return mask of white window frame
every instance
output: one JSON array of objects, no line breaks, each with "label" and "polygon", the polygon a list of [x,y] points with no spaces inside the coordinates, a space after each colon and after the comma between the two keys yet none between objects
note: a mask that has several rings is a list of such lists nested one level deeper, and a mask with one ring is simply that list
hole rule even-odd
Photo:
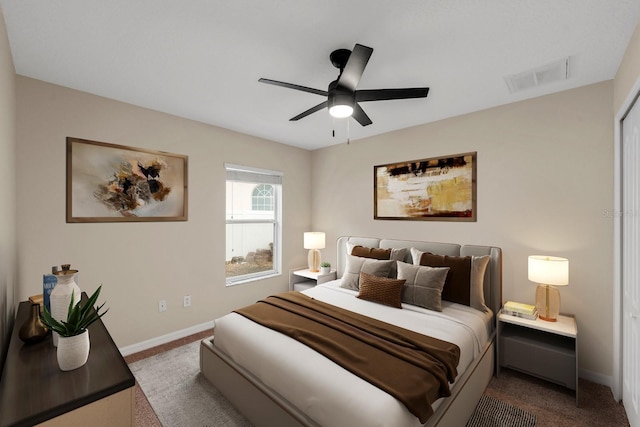
[{"label": "white window frame", "polygon": [[[226,277],[226,286],[232,286],[238,284],[250,282],[266,278],[278,276],[282,274],[282,183],[283,172],[227,163],[225,163],[226,181],[230,181],[261,184],[269,184],[273,186],[274,192],[274,219],[266,220],[262,219],[242,220],[226,219],[226,224],[260,224],[269,223],[274,225],[273,248],[273,269],[261,272],[231,277]],[[228,237],[225,234],[225,242]]]},{"label": "white window frame", "polygon": [[[252,206],[253,210],[273,210],[271,209],[256,209],[256,201],[260,201],[257,206],[263,207],[266,206],[261,202],[266,199],[271,198],[275,201],[274,185],[270,184],[258,184],[254,189],[252,195]],[[264,187],[269,187],[271,193],[268,198],[263,194],[264,190]],[[257,190],[261,194],[255,194]],[[263,188],[259,189],[257,187],[263,187]]]}]

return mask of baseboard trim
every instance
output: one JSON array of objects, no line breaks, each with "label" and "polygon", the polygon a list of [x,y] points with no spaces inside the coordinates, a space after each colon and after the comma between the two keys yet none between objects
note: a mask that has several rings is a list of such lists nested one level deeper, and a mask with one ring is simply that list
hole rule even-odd
[{"label": "baseboard trim", "polygon": [[603,385],[612,388],[613,383],[612,380],[612,376],[605,375],[592,371],[583,369],[579,369],[579,377],[588,380],[597,384]]},{"label": "baseboard trim", "polygon": [[124,357],[125,356],[152,348],[179,339],[210,329],[214,328],[214,321],[210,321],[201,324],[167,334],[138,343],[123,347],[118,349]]}]

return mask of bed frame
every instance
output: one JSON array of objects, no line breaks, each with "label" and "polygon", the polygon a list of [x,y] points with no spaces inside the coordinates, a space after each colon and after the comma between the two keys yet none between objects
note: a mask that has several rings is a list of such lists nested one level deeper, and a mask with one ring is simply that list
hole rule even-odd
[{"label": "bed frame", "polygon": [[[201,340],[200,351],[200,369],[203,374],[255,426],[291,427],[296,426],[317,426],[317,424],[275,391],[264,385],[254,376],[215,347],[214,336]],[[346,262],[346,248],[348,243],[370,247],[389,248],[415,248],[421,251],[444,255],[465,256],[472,255],[477,256],[490,255],[490,262],[485,273],[484,290],[486,303],[494,313],[498,313],[502,303],[502,253],[499,247],[426,242],[360,237],[340,237],[337,242],[337,277],[342,277]],[[482,352],[459,379],[451,390],[452,395],[443,399],[433,415],[425,425],[426,427],[464,425],[470,417],[492,376],[495,370],[495,330]],[[411,263],[411,255],[408,249],[405,261]]]}]

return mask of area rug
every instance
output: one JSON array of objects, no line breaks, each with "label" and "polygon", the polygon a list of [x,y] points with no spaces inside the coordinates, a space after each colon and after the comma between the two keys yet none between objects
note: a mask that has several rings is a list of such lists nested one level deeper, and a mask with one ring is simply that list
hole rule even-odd
[{"label": "area rug", "polygon": [[[130,364],[131,370],[157,416],[164,427],[202,426],[243,427],[251,427],[249,421],[233,407],[229,401],[215,388],[208,382],[200,372],[199,363],[199,340],[191,343]],[[521,409],[488,396],[484,394],[466,427],[535,427],[537,417]]]},{"label": "area rug", "polygon": [[243,427],[251,425],[231,404],[223,395],[208,382],[200,372],[199,363],[199,346],[201,342],[197,341],[133,363],[129,365],[131,370],[153,409],[164,427],[205,426]]},{"label": "area rug", "polygon": [[484,427],[488,426],[503,427],[535,427],[536,423],[536,416],[512,405],[495,399],[487,395],[483,395],[480,400],[472,416],[468,422],[466,427]]}]

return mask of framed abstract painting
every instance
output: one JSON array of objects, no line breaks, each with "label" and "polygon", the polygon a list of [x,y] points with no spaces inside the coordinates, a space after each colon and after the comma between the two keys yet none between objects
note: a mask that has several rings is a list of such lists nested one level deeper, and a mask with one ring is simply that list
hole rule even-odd
[{"label": "framed abstract painting", "polygon": [[66,220],[70,223],[79,222],[131,222],[154,221],[186,221],[188,217],[188,156],[68,137],[67,144]]},{"label": "framed abstract painting", "polygon": [[477,216],[476,183],[476,174],[477,152],[467,153],[374,166],[374,219],[403,220],[476,221]]}]

